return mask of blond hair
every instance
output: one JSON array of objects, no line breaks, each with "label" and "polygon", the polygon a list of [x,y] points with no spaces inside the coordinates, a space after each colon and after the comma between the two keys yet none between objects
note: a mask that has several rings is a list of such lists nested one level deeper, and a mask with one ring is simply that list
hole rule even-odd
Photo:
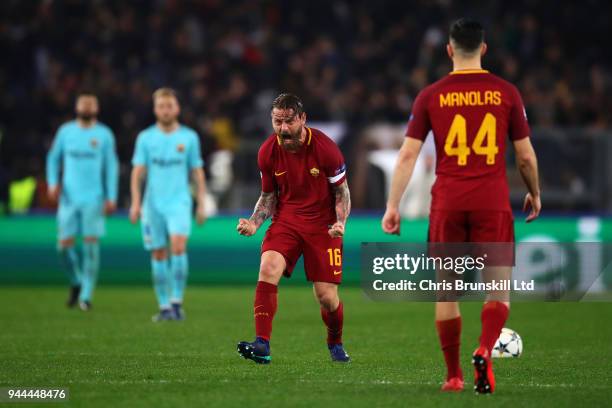
[{"label": "blond hair", "polygon": [[163,97],[173,97],[178,100],[177,94],[175,90],[169,87],[164,87],[157,89],[153,94],[153,101],[156,101],[158,98]]}]

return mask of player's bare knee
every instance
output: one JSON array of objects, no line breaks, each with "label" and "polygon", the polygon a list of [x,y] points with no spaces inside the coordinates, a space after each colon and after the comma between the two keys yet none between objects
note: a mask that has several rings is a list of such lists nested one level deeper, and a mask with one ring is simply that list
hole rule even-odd
[{"label": "player's bare knee", "polygon": [[151,251],[151,255],[154,260],[161,261],[167,259],[168,256],[167,251],[165,248],[161,248],[159,249],[155,249]]},{"label": "player's bare knee", "polygon": [[187,238],[183,236],[177,236],[172,236],[171,239],[170,247],[172,255],[181,255],[185,253],[186,251],[187,242]]},{"label": "player's bare knee", "polygon": [[282,263],[275,260],[266,259],[261,262],[259,274],[259,280],[261,281],[272,282],[279,279],[282,272]]},{"label": "player's bare knee", "polygon": [[437,300],[435,307],[435,316],[436,320],[447,320],[456,318],[460,316],[460,310],[459,303],[455,301],[443,301]]},{"label": "player's bare knee", "polygon": [[329,294],[327,294],[319,298],[319,302],[321,306],[322,307],[328,311],[332,312],[332,311],[336,310],[339,304],[339,299],[337,295]]},{"label": "player's bare knee", "polygon": [[262,254],[259,273],[259,280],[274,284],[278,284],[279,281],[286,267],[286,263],[284,257],[279,253],[275,251],[267,251]]},{"label": "player's bare knee", "polygon": [[172,245],[171,249],[172,255],[178,256],[179,255],[183,255],[186,251],[186,246],[183,242],[183,244]]},{"label": "player's bare knee", "polygon": [[320,305],[325,309],[329,311],[333,311],[338,307],[339,301],[337,290],[330,288],[315,288],[315,295]]},{"label": "player's bare knee", "polygon": [[72,236],[71,238],[63,239],[59,241],[59,248],[62,249],[66,249],[74,246],[75,242],[75,240]]}]

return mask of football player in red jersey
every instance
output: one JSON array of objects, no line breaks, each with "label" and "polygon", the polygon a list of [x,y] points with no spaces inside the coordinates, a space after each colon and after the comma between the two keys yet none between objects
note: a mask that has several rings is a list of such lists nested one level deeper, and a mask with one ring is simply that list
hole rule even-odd
[{"label": "football player in red jersey", "polygon": [[[428,241],[433,243],[471,242],[486,243],[509,243],[513,255],[514,230],[506,173],[505,155],[507,137],[512,143],[516,153],[517,165],[528,191],[524,201],[524,210],[531,209],[526,221],[533,221],[540,214],[541,206],[536,155],[530,141],[530,131],[521,97],[515,86],[481,68],[481,58],[487,50],[483,27],[476,21],[461,19],[452,24],[447,52],[453,63],[453,71],[447,76],[422,90],[415,100],[404,143],[400,151],[382,224],[383,231],[399,235],[400,227],[399,202],[413,171],[414,164],[427,133],[433,131],[437,154],[436,181],[433,187]],[[509,314],[509,298],[507,292],[500,298],[489,292],[481,313],[482,328],[479,346],[472,356],[475,369],[475,390],[479,393],[494,392],[495,384],[490,357],[492,349]],[[463,377],[459,360],[461,318],[458,303],[454,301],[437,301],[436,306],[436,325],[447,368],[447,375],[442,391],[459,391],[463,389]],[[484,274],[510,277],[513,260],[485,268]]]},{"label": "football player in red jersey", "polygon": [[272,217],[272,223],[266,233],[262,244],[260,270],[255,294],[254,311],[256,338],[254,342],[240,342],[237,347],[241,356],[265,364],[270,362],[270,340],[273,319],[277,308],[277,287],[282,276],[290,277],[299,257],[303,256],[307,279],[312,282],[315,295],[321,305],[321,316],[327,328],[327,344],[333,361],[346,362],[350,360],[342,345],[343,305],[338,296],[338,287],[342,278],[342,239],[350,209],[350,196],[346,178],[346,168],[342,154],[334,142],[320,131],[306,126],[306,114],[299,98],[291,94],[281,94],[273,101],[271,115],[274,132],[262,145],[258,154],[258,165],[261,173],[262,191],[252,216],[248,219],[240,219],[236,231],[245,236],[253,236],[267,218]]}]

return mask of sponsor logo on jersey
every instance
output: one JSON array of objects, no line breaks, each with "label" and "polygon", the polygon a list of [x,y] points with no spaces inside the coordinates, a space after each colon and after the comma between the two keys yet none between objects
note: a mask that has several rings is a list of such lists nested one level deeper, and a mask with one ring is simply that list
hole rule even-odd
[{"label": "sponsor logo on jersey", "polygon": [[277,172],[275,170],[275,176],[280,176],[286,173],[287,173],[287,171]]},{"label": "sponsor logo on jersey", "polygon": [[333,273],[335,275],[340,275],[342,272],[342,270],[334,270]]},{"label": "sponsor logo on jersey", "polygon": [[315,167],[314,167],[310,169],[310,174],[314,177],[318,177],[320,173],[319,169]]},{"label": "sponsor logo on jersey", "polygon": [[87,151],[71,150],[66,153],[72,158],[77,159],[92,159],[96,158],[96,153],[95,153],[91,151]]},{"label": "sponsor logo on jersey", "polygon": [[176,159],[171,159],[153,158],[152,160],[152,164],[157,165],[161,167],[168,167],[172,166],[181,165],[183,164],[183,159],[180,158]]}]

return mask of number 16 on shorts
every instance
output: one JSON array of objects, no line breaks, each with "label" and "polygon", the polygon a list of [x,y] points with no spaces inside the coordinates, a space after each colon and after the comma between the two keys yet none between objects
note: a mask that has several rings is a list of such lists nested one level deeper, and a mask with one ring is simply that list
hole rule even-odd
[{"label": "number 16 on shorts", "polygon": [[329,248],[328,247],[327,252],[329,256],[329,265],[333,267],[342,267],[342,253],[340,248]]}]

